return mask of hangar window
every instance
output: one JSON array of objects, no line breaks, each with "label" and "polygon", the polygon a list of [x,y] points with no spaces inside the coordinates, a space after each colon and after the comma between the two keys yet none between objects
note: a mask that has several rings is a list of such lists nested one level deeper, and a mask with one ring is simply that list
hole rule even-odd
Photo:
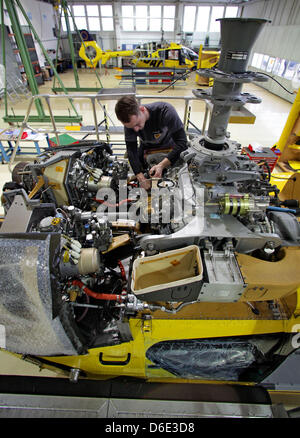
[{"label": "hangar window", "polygon": [[157,31],[157,32],[161,31],[161,19],[151,19],[150,17],[149,30],[152,31]]},{"label": "hangar window", "polygon": [[163,5],[121,5],[122,21],[122,27],[123,31],[152,31],[159,32],[162,30],[169,32],[173,32],[175,27],[175,13],[176,9],[175,5],[161,6]]},{"label": "hangar window", "polygon": [[145,5],[137,5],[136,8],[136,17],[139,18],[147,18],[147,6]]},{"label": "hangar window", "polygon": [[194,28],[195,19],[196,13],[196,6],[185,6],[184,9],[183,31],[184,32],[193,32]]},{"label": "hangar window", "polygon": [[85,10],[84,5],[75,5],[77,6],[73,6],[73,12],[75,17],[81,16],[85,16]]},{"label": "hangar window", "polygon": [[280,65],[277,73],[278,76],[282,76],[283,77],[285,73],[287,66],[288,61],[284,59],[281,59]]},{"label": "hangar window", "polygon": [[296,72],[294,78],[295,81],[300,81],[300,64],[297,64],[297,67]]},{"label": "hangar window", "polygon": [[159,5],[152,5],[154,6],[150,6],[149,12],[150,14],[150,18],[161,18],[161,6]]},{"label": "hangar window", "polygon": [[268,55],[264,55],[262,61],[260,68],[265,71],[267,67],[269,61],[269,57]]},{"label": "hangar window", "polygon": [[100,26],[100,22],[99,9],[97,5],[87,5],[86,8],[87,15],[88,25],[90,31],[99,31],[101,30]]},{"label": "hangar window", "polygon": [[100,8],[101,12],[102,30],[105,31],[113,31],[114,29],[113,16],[113,12],[112,5],[101,5]]},{"label": "hangar window", "polygon": [[268,63],[266,70],[269,73],[271,73],[274,67],[275,62],[275,58],[274,57],[270,57]]},{"label": "hangar window", "polygon": [[83,29],[87,29],[87,23],[85,9],[84,5],[75,5],[77,6],[73,6],[73,11],[74,19],[76,26],[79,30]]},{"label": "hangar window", "polygon": [[175,6],[171,5],[172,6],[163,6],[163,14],[164,18],[174,19],[175,17]]},{"label": "hangar window", "polygon": [[254,53],[252,61],[252,64],[251,64],[253,67],[260,68],[262,63],[263,58],[263,54],[258,53]]},{"label": "hangar window", "polygon": [[212,9],[208,6],[199,6],[198,9],[197,21],[196,26],[196,31],[201,32],[206,32],[208,28],[209,19],[210,13],[210,9]]},{"label": "hangar window", "polygon": [[122,26],[124,31],[133,31],[134,29],[134,21],[132,17],[134,16],[133,9],[133,5],[122,5]]},{"label": "hangar window", "polygon": [[158,5],[154,5],[149,7],[149,30],[152,31],[161,31],[161,6]]},{"label": "hangar window", "polygon": [[112,31],[114,30],[113,19],[111,18],[103,18],[102,16],[102,27],[103,31]]},{"label": "hangar window", "polygon": [[137,5],[136,8],[136,31],[146,31],[148,30],[147,25],[147,11],[148,7],[145,5]]},{"label": "hangar window", "polygon": [[276,58],[271,56],[257,53],[254,53],[252,58],[251,65],[256,68],[266,71],[275,75],[283,77],[292,81],[298,78],[299,65],[300,65],[297,61],[292,61],[284,59],[277,57]]},{"label": "hangar window", "polygon": [[77,29],[81,30],[82,29],[87,29],[87,24],[86,17],[75,17],[75,22]]},{"label": "hangar window", "polygon": [[255,52],[253,55],[251,63],[251,66],[256,67],[257,67],[257,63],[258,57],[259,54]]},{"label": "hangar window", "polygon": [[97,5],[87,5],[86,7],[87,15],[90,17],[99,17],[99,10]]},{"label": "hangar window", "polygon": [[224,7],[217,6],[212,8],[210,24],[209,32],[215,32],[219,33],[220,31],[220,22],[215,20],[222,18],[223,18],[224,11]]},{"label": "hangar window", "polygon": [[290,79],[290,80],[294,78],[296,71],[298,70],[299,64],[298,64],[294,61],[289,61],[287,67],[285,71],[284,76],[286,79]]},{"label": "hangar window", "polygon": [[238,17],[239,13],[239,8],[236,6],[225,6],[227,7],[219,6],[214,7],[210,6],[185,6],[184,10],[182,26],[183,28],[183,32],[198,32],[204,34],[199,38],[205,39],[205,33],[208,38],[210,32],[220,33],[220,23],[216,19],[225,17],[228,18],[233,18]]},{"label": "hangar window", "polygon": [[[114,31],[113,13],[113,9],[112,5],[106,5],[106,4],[99,6],[96,4],[90,4],[88,5],[78,5],[68,6],[67,9],[68,18],[70,29],[71,31],[75,31],[74,20],[77,29],[79,30],[86,29],[90,31]],[[62,26],[63,31],[67,31],[67,25],[66,25],[64,12],[60,6],[58,10],[61,18]]]},{"label": "hangar window", "polygon": [[171,5],[167,5],[169,6],[163,6],[163,30],[169,32],[169,31],[172,32],[174,31],[175,19],[175,6]]},{"label": "hangar window", "polygon": [[[58,10],[61,21],[62,26],[62,30],[66,32],[67,30],[66,20],[65,19],[65,15],[61,7],[60,6]],[[67,15],[69,23],[70,29],[72,31],[74,31],[74,26],[73,21],[70,10],[68,7],[67,11]]]},{"label": "hangar window", "polygon": [[172,19],[163,19],[163,30],[167,32],[171,32],[174,31],[174,20]]},{"label": "hangar window", "polygon": [[88,26],[90,31],[100,31],[100,21],[99,17],[88,17]]},{"label": "hangar window", "polygon": [[231,7],[226,7],[225,13],[225,17],[228,18],[233,18],[237,17],[238,11],[238,7],[237,7],[229,6]]}]

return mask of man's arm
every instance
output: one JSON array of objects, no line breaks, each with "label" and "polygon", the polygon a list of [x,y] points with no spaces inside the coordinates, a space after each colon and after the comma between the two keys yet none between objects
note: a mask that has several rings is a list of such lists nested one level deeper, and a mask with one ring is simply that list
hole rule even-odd
[{"label": "man's arm", "polygon": [[139,159],[138,154],[137,142],[126,142],[126,145],[128,157],[129,162],[134,173],[141,187],[147,190],[151,188],[151,182],[147,179],[145,177],[143,171],[142,164],[141,164]]},{"label": "man's arm", "polygon": [[126,141],[126,146],[128,157],[128,159],[134,174],[136,175],[140,173],[143,169],[139,159],[138,152],[137,141]]},{"label": "man's arm", "polygon": [[171,166],[171,163],[169,159],[168,158],[164,158],[159,164],[153,166],[149,171],[150,177],[155,178],[161,178],[164,169]]},{"label": "man's arm", "polygon": [[180,129],[173,133],[172,134],[172,138],[174,142],[173,149],[168,153],[167,157],[172,165],[179,159],[181,152],[182,152],[187,149],[187,139],[186,134],[183,128],[180,128]]},{"label": "man's arm", "polygon": [[169,152],[166,158],[165,158],[158,164],[152,167],[149,172],[151,177],[160,178],[162,177],[163,171],[164,169],[169,167],[173,165],[179,158],[181,153],[187,148],[187,140],[185,132],[183,128],[180,128],[179,130],[172,134],[172,138],[174,142],[173,150]]},{"label": "man's arm", "polygon": [[175,108],[169,103],[165,103],[165,106],[161,114],[161,120],[163,125],[167,127],[171,137],[172,137],[172,150],[167,156],[172,165],[179,159],[181,152],[187,149],[187,145],[188,143],[186,135],[183,124]]}]

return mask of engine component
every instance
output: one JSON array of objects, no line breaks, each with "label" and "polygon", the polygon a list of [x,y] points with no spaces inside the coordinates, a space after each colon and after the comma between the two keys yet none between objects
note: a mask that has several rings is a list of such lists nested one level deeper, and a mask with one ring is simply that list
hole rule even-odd
[{"label": "engine component", "polygon": [[[112,156],[112,152],[110,148],[106,143],[88,142],[81,142],[75,145],[65,146],[62,148],[50,148],[43,153],[35,163],[26,163],[21,168],[18,164],[13,171],[13,180],[23,184],[24,189],[30,198],[41,197],[44,202],[54,202],[58,208],[64,205],[69,205],[89,210],[97,208],[98,202],[95,195],[100,188],[112,188],[117,192],[119,185],[119,181],[123,180],[127,181],[129,166],[125,160],[118,160]],[[31,178],[27,175],[30,174]]]}]

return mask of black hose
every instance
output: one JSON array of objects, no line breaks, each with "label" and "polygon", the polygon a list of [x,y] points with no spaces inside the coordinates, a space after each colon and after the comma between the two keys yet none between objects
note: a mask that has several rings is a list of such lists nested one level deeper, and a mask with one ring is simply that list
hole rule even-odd
[{"label": "black hose", "polygon": [[46,152],[54,152],[64,150],[76,149],[85,148],[100,148],[104,149],[110,154],[114,153],[113,152],[111,148],[108,144],[104,142],[90,141],[80,141],[75,143],[67,145],[55,147],[51,147],[44,150]]}]

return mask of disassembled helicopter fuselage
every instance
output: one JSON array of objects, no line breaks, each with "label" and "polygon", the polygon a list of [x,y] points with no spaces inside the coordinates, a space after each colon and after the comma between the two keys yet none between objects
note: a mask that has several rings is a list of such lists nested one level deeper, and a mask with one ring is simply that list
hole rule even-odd
[{"label": "disassembled helicopter fuselage", "polygon": [[[3,198],[5,216],[0,231],[1,325],[5,326],[5,348],[9,351],[68,369],[78,370],[88,377],[125,375],[146,378],[171,378],[208,379],[232,381],[260,381],[298,347],[292,343],[293,327],[297,322],[297,289],[300,283],[299,261],[300,226],[294,210],[284,208],[276,187],[271,184],[267,164],[257,164],[241,152],[241,146],[228,138],[226,129],[232,107],[260,100],[241,92],[242,82],[264,79],[259,75],[245,72],[251,47],[265,19],[222,19],[222,51],[218,70],[206,72],[216,80],[211,93],[195,90],[195,96],[212,100],[213,110],[208,132],[191,139],[188,149],[182,153],[180,164],[172,168],[146,192],[138,187],[132,179],[128,161],[114,157],[108,144],[99,142],[83,142],[46,151],[34,161],[17,165],[13,172],[13,181],[4,185]],[[243,39],[230,38],[233,26],[243,26]]]}]

